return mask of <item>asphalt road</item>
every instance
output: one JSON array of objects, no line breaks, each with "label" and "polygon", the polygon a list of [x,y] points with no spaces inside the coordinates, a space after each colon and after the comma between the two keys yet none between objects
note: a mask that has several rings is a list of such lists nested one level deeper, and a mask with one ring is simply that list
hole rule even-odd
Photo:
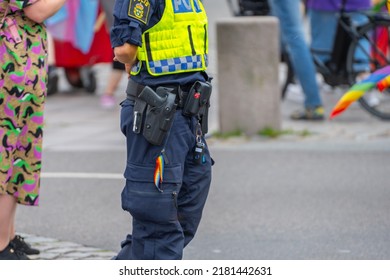
[{"label": "asphalt road", "polygon": [[[185,252],[185,259],[390,259],[389,234],[390,224],[389,213],[390,191],[388,182],[390,169],[389,160],[390,152],[379,150],[361,150],[357,148],[342,150],[330,146],[317,149],[307,149],[302,144],[286,145],[282,148],[271,144],[252,147],[211,148],[216,163],[213,174],[213,183],[198,235]],[[124,156],[123,151],[54,151],[46,153],[44,169],[47,174],[42,181],[41,206],[32,210],[20,207],[18,220],[19,230],[41,236],[47,236],[113,251],[118,251],[120,241],[131,228],[129,217],[120,207],[120,194],[124,180],[109,177],[120,173],[123,168]],[[56,174],[58,172],[78,172],[70,178]],[[101,178],[94,178],[94,173],[100,174]]]}]

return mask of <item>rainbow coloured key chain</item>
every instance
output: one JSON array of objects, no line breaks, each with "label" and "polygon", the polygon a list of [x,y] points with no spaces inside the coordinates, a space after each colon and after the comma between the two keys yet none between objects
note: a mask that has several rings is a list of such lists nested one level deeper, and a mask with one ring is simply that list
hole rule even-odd
[{"label": "rainbow coloured key chain", "polygon": [[154,174],[154,183],[157,189],[161,192],[162,192],[162,189],[160,187],[160,183],[161,185],[163,181],[164,165],[164,158],[162,154],[160,154],[156,159],[156,164]]}]

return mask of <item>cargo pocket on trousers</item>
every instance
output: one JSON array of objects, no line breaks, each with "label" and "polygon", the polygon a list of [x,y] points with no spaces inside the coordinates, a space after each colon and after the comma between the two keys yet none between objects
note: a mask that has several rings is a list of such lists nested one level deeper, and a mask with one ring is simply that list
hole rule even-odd
[{"label": "cargo pocket on trousers", "polygon": [[163,223],[177,220],[177,194],[182,183],[182,169],[180,165],[168,166],[164,166],[163,181],[161,186],[162,192],[159,191],[154,184],[154,174],[155,166],[151,165],[141,165],[130,163],[128,163],[125,173],[126,185],[122,192],[122,208],[130,213],[135,219],[152,222]]}]

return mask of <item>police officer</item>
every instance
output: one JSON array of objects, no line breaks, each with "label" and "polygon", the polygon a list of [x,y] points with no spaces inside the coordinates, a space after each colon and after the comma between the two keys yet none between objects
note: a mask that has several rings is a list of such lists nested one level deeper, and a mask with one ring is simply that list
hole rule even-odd
[{"label": "police officer", "polygon": [[[121,130],[126,137],[127,147],[127,165],[124,173],[126,184],[121,194],[122,208],[132,215],[132,231],[121,244],[121,249],[115,259],[183,259],[183,249],[193,238],[199,225],[211,182],[211,168],[212,162],[200,124],[199,115],[183,114],[183,107],[195,84],[207,85],[210,79],[206,73],[208,45],[207,28],[207,17],[201,0],[116,0],[114,8],[114,24],[111,30],[111,40],[116,59],[132,68],[127,91],[127,97],[121,104]],[[145,136],[145,131],[156,125],[156,117],[148,124],[148,114],[153,114],[156,108],[147,103],[145,108],[145,103],[140,97],[147,87],[152,97],[162,100],[168,100],[167,96],[175,95],[175,108],[165,107],[163,111],[174,111],[169,128],[161,143],[151,143]],[[162,115],[159,119],[170,120]],[[199,96],[196,92],[195,99]]]}]

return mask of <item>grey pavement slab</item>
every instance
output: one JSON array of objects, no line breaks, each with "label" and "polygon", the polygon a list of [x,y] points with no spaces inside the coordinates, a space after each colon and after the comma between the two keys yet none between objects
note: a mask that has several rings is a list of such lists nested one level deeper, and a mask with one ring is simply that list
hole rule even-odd
[{"label": "grey pavement slab", "polygon": [[109,251],[81,245],[76,243],[64,241],[57,240],[57,239],[38,236],[22,233],[21,235],[26,239],[24,240],[36,248],[40,250],[40,255],[34,255],[28,256],[32,259],[49,260],[64,260],[68,259],[75,260],[84,259],[82,260],[105,259],[110,259],[116,254]]}]

